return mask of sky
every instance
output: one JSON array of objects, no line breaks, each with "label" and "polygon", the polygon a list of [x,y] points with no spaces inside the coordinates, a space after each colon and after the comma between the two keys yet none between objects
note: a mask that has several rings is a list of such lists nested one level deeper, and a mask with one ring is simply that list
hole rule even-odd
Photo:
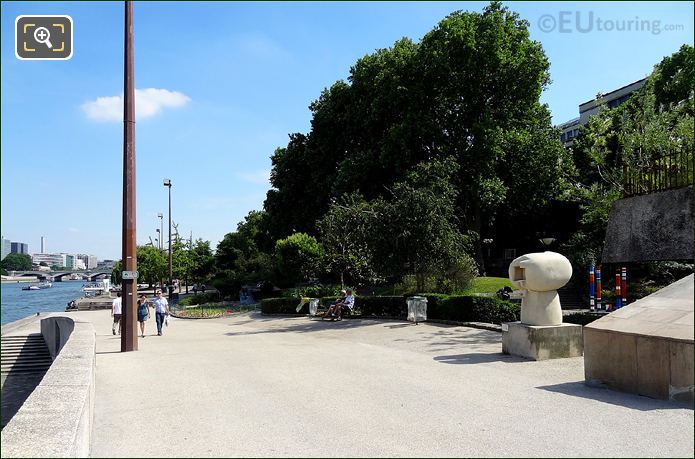
[{"label": "sky", "polygon": [[[447,15],[456,10],[482,11],[487,2],[134,2],[136,107],[137,203],[137,237],[139,245],[157,237],[158,213],[163,213],[166,234],[168,197],[163,178],[172,180],[172,217],[182,235],[210,240],[213,248],[249,211],[262,209],[274,150],[287,144],[289,133],[309,131],[311,115],[308,107],[324,88],[346,77],[356,60],[405,36],[418,41]],[[1,123],[1,231],[4,238],[29,244],[30,253],[39,252],[40,236],[46,237],[46,252],[89,253],[104,259],[119,259],[121,251],[122,167],[123,3],[119,2],[3,2],[1,8]],[[578,104],[647,76],[658,62],[685,43],[693,45],[693,2],[510,2],[506,4],[528,21],[531,38],[541,43],[550,61],[551,83],[541,96],[558,124],[578,116]],[[74,23],[74,52],[70,61],[27,61],[14,57],[14,25],[16,16],[34,14],[70,15]]]}]

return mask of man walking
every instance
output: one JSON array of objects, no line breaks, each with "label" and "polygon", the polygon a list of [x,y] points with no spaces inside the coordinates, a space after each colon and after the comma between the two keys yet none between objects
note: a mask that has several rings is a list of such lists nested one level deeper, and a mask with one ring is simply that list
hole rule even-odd
[{"label": "man walking", "polygon": [[155,308],[156,320],[158,336],[162,336],[162,326],[167,315],[169,315],[168,301],[163,297],[162,292],[158,290],[156,293],[156,297],[153,303]]},{"label": "man walking", "polygon": [[112,333],[116,336],[116,324],[118,324],[118,334],[121,335],[121,324],[122,306],[122,302],[121,293],[117,293],[117,297],[113,300],[112,305],[112,310],[111,314],[113,318]]}]

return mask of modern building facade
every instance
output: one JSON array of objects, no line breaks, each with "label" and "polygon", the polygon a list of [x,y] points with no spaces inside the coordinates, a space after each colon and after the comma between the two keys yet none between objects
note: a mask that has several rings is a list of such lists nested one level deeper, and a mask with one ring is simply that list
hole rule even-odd
[{"label": "modern building facade", "polygon": [[11,241],[2,237],[0,239],[0,247],[1,255],[0,260],[5,258],[10,252],[11,254]]},{"label": "modern building facade", "polygon": [[12,242],[11,245],[11,253],[25,254],[29,254],[29,249],[28,244],[19,242]]},{"label": "modern building facade", "polygon": [[561,131],[561,140],[566,148],[571,146],[576,138],[579,134],[580,127],[588,123],[590,117],[604,108],[614,108],[629,100],[633,93],[641,88],[646,83],[646,77],[605,94],[601,94],[596,98],[579,105],[579,117],[558,125],[558,127]]},{"label": "modern building facade", "polygon": [[95,269],[97,266],[98,261],[96,256],[92,255],[82,254],[78,254],[77,257],[84,263],[85,267],[84,269]]},{"label": "modern building facade", "polygon": [[58,254],[45,253],[41,254],[32,254],[32,262],[35,264],[39,264],[42,262],[46,263],[48,267],[57,266],[65,266],[66,260],[65,254]]}]

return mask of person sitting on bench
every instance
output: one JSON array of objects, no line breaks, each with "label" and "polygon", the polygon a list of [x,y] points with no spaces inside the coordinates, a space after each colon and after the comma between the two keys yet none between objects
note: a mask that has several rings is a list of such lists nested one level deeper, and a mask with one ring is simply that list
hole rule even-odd
[{"label": "person sitting on bench", "polygon": [[352,293],[353,293],[351,289],[347,289],[346,296],[342,301],[335,304],[330,307],[326,313],[325,317],[330,317],[332,321],[337,318],[337,320],[341,320],[343,308],[345,307],[352,311],[354,307],[355,299]]}]

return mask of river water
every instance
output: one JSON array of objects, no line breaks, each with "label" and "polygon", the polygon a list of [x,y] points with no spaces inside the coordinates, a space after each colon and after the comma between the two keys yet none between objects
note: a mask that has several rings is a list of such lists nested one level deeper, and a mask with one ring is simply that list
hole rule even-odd
[{"label": "river water", "polygon": [[82,297],[83,293],[81,289],[85,282],[81,280],[73,281],[54,282],[52,287],[46,289],[25,291],[21,289],[29,283],[2,283],[0,287],[1,297],[1,304],[0,313],[2,325],[41,312],[64,312],[69,301]]}]

